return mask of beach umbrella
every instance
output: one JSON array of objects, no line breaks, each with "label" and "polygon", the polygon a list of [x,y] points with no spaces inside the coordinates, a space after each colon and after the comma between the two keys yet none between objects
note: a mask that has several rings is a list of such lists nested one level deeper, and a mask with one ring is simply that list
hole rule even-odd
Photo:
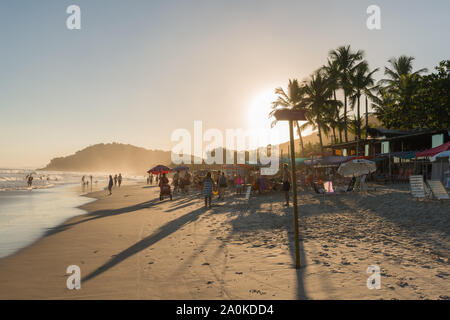
[{"label": "beach umbrella", "polygon": [[[446,150],[448,151],[444,151],[435,155],[435,156],[430,157],[430,161],[434,162],[435,161],[439,158],[445,158],[450,157],[450,150]],[[449,160],[450,162],[450,159]]]},{"label": "beach umbrella", "polygon": [[173,170],[178,172],[181,171],[185,171],[189,170],[189,168],[185,166],[179,166],[174,168],[173,169]]},{"label": "beach umbrella", "polygon": [[369,174],[376,171],[376,166],[375,162],[363,159],[355,159],[357,160],[352,160],[341,164],[338,169],[338,173],[343,176],[346,177],[360,176],[365,174]]},{"label": "beach umbrella", "polygon": [[147,171],[147,173],[158,174],[162,174],[167,173],[172,171],[173,170],[168,167],[163,165],[158,165]]},{"label": "beach umbrella", "polygon": [[431,157],[443,152],[446,151],[450,150],[450,141],[446,143],[445,143],[434,148],[429,149],[415,154],[416,157]]}]

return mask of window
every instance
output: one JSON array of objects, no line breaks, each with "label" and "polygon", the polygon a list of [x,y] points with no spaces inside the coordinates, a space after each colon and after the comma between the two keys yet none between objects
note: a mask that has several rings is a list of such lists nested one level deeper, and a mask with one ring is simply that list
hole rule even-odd
[{"label": "window", "polygon": [[444,142],[444,135],[442,134],[437,134],[432,136],[432,148],[434,148],[443,144]]},{"label": "window", "polygon": [[382,142],[381,145],[381,152],[382,154],[389,153],[390,151],[389,145],[389,141],[384,141],[386,142]]}]

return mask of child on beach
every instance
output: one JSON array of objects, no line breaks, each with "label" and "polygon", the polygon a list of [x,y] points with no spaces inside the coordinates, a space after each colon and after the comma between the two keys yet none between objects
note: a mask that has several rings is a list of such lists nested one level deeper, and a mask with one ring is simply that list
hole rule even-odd
[{"label": "child on beach", "polygon": [[213,185],[214,183],[211,177],[211,173],[209,172],[208,172],[206,177],[203,181],[203,191],[202,193],[205,198],[205,207],[207,207],[211,208],[211,201],[213,189]]}]

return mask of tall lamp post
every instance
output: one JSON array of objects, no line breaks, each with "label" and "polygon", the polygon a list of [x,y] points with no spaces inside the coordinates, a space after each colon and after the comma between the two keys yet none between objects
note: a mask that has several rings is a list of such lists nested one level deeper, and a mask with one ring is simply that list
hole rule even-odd
[{"label": "tall lamp post", "polygon": [[290,151],[292,175],[293,198],[294,216],[294,235],[295,247],[296,269],[300,269],[300,255],[299,236],[298,215],[297,192],[296,170],[295,157],[294,137],[293,122],[296,121],[306,121],[305,114],[305,110],[295,110],[283,108],[275,111],[274,116],[277,121],[289,121],[290,141]]}]

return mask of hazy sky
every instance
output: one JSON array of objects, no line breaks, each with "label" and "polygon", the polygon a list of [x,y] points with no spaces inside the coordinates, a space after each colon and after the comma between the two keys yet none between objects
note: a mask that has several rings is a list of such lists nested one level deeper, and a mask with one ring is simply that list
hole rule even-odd
[{"label": "hazy sky", "polygon": [[[389,58],[405,54],[416,57],[415,66],[433,68],[439,61],[450,58],[450,1],[362,0],[323,1],[205,0],[126,1],[98,0],[44,1],[2,0],[0,6],[0,133],[0,167],[42,166],[53,157],[70,154],[88,145],[103,142],[122,142],[153,149],[158,148],[169,150],[174,143],[170,142],[171,132],[178,127],[193,130],[193,120],[204,120],[204,128],[249,128],[265,121],[273,87],[286,85],[289,78],[303,79],[325,62],[329,50],[347,43],[355,49],[363,49],[372,68],[384,66]],[[372,4],[380,5],[382,30],[371,31],[366,28],[366,8]],[[66,26],[66,9],[71,3],[81,7],[81,30],[68,30]],[[251,113],[256,120],[249,121]]]}]

